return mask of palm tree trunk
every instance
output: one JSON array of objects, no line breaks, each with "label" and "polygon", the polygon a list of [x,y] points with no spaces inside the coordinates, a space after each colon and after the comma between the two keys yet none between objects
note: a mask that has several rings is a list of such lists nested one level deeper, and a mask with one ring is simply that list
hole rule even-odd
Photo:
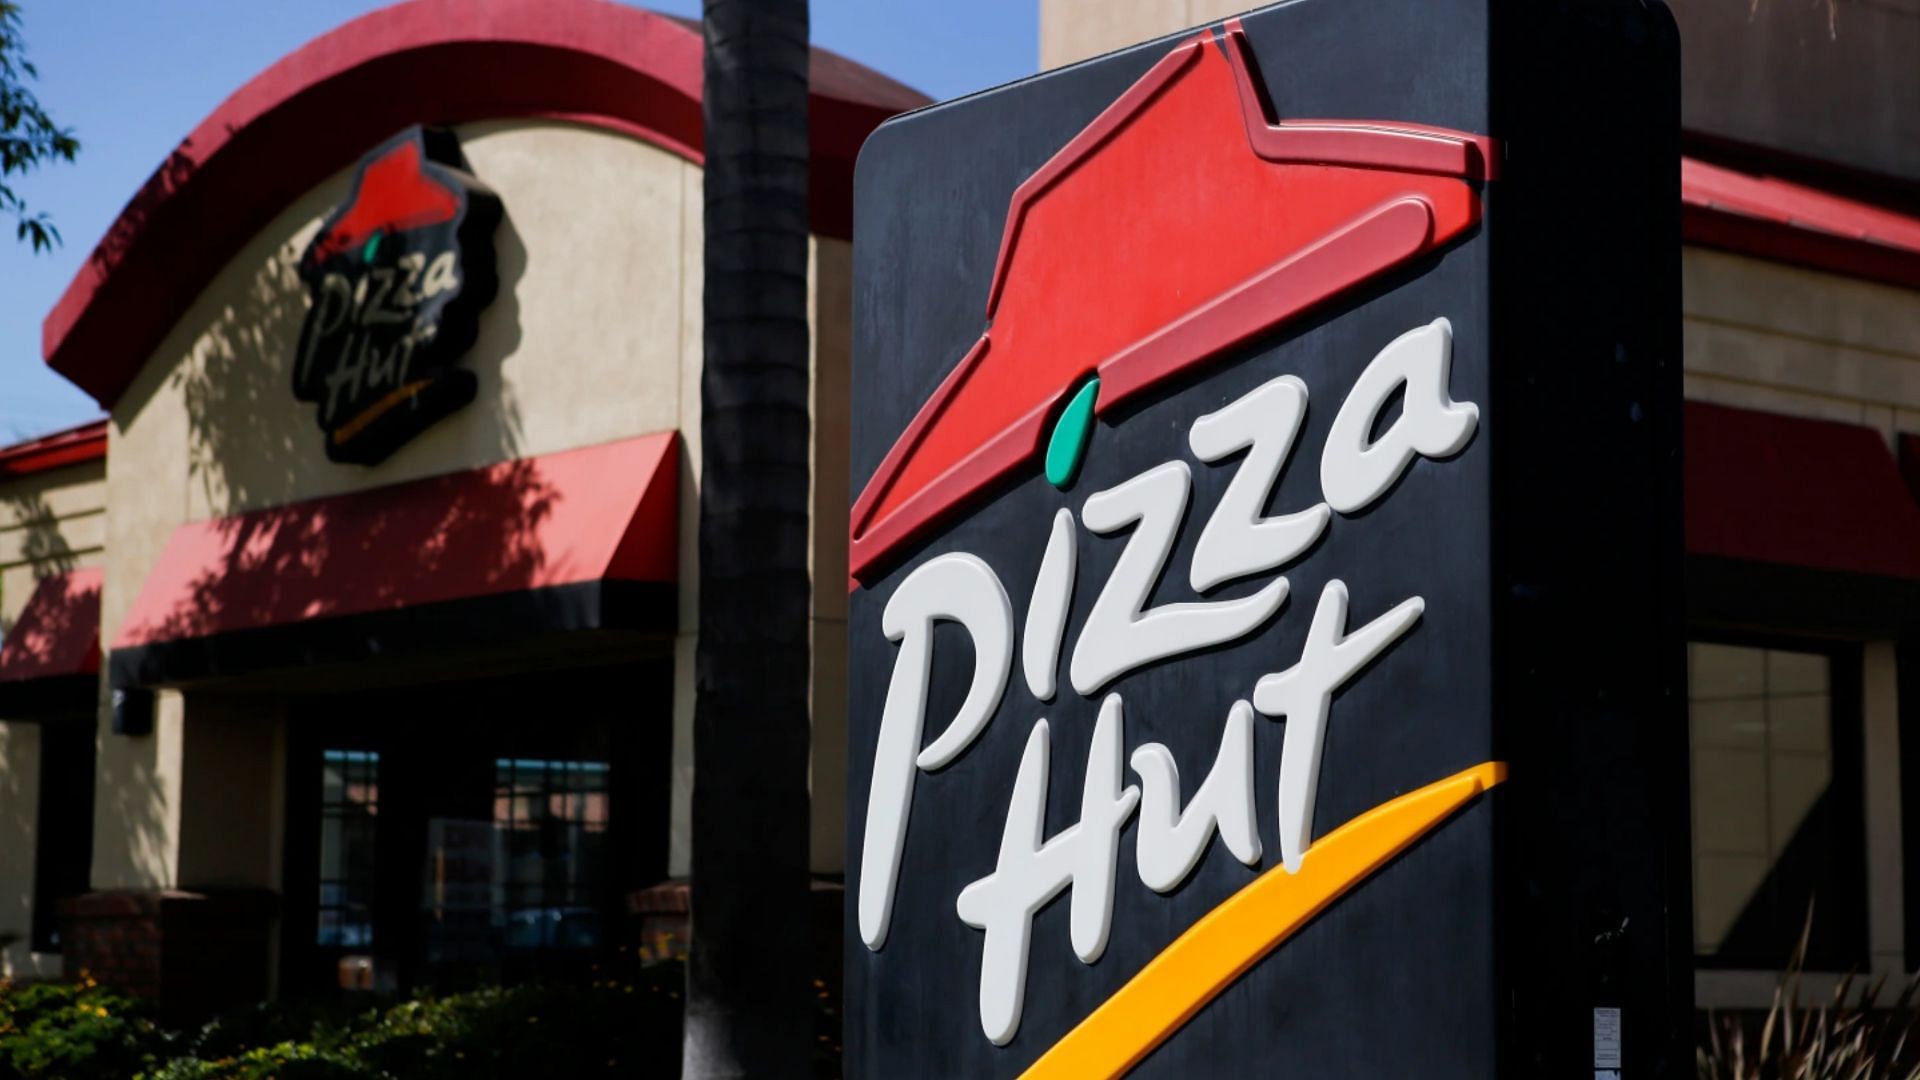
[{"label": "palm tree trunk", "polygon": [[695,681],[691,934],[683,1072],[690,1079],[803,1076],[810,1072],[812,997],[809,979],[809,522],[808,125],[809,21],[807,0],[705,0],[705,230],[699,627]]}]

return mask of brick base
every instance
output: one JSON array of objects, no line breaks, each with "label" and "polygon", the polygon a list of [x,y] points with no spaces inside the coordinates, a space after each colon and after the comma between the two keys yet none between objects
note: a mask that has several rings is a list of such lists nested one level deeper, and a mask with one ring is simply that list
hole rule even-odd
[{"label": "brick base", "polygon": [[158,1003],[164,1019],[191,1023],[224,1010],[265,1000],[267,993],[271,935],[278,908],[278,895],[266,890],[154,891],[93,892],[62,902],[61,914],[65,972],[71,978],[85,971],[104,984]]}]

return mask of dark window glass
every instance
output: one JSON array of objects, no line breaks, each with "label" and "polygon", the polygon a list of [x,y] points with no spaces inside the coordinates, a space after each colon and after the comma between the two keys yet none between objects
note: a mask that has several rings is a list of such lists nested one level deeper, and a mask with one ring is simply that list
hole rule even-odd
[{"label": "dark window glass", "polygon": [[354,949],[370,947],[373,942],[372,904],[376,875],[375,840],[379,798],[379,753],[355,750],[325,750],[322,760],[316,943],[321,946]]},{"label": "dark window glass", "polygon": [[92,715],[46,721],[40,725],[41,747],[31,934],[34,951],[59,953],[62,948],[59,920],[59,902],[88,891],[93,833],[95,740]]},{"label": "dark window glass", "polygon": [[495,864],[496,920],[502,927],[504,944],[511,949],[573,949],[597,947],[603,938],[602,899],[606,881],[606,852],[609,815],[609,764],[599,761],[500,759],[495,762],[494,825],[501,839],[501,856]]},{"label": "dark window glass", "polygon": [[1858,927],[1864,923],[1864,827],[1858,773],[1858,664],[1835,652],[1696,641],[1689,645],[1689,703],[1692,782],[1694,937],[1696,954],[1714,966],[1777,968],[1787,964],[1812,908],[1815,920],[1809,950],[1809,966],[1846,968],[1862,958]]}]

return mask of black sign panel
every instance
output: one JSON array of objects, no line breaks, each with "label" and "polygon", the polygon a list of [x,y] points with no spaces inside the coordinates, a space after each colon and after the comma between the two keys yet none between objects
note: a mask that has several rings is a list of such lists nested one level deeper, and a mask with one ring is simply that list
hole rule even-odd
[{"label": "black sign panel", "polygon": [[1301,0],[917,113],[884,126],[863,151],[856,187],[846,1052],[850,1076],[1534,1076],[1680,1075],[1688,1000],[1684,719],[1679,710],[1677,193],[1674,38],[1664,10],[1610,0],[1524,7],[1471,0]]},{"label": "black sign panel", "polygon": [[315,404],[329,459],[373,465],[438,420],[473,400],[476,376],[457,365],[476,340],[479,316],[498,291],[492,237],[503,213],[499,198],[470,174],[452,132],[413,127],[363,158],[347,201],[329,215],[298,264],[311,304],[300,335],[293,378],[295,397]]}]

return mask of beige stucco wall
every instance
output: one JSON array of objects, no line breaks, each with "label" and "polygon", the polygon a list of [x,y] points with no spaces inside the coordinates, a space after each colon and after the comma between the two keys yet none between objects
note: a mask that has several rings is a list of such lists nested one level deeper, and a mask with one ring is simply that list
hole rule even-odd
[{"label": "beige stucco wall", "polygon": [[813,769],[812,868],[821,873],[840,873],[845,867],[845,799],[846,773],[848,517],[850,502],[850,384],[852,255],[849,243],[821,238],[814,243],[811,282],[814,376],[812,384],[812,540],[809,559],[813,583],[812,672]]},{"label": "beige stucco wall", "polygon": [[1894,642],[1872,642],[1863,649],[1863,759],[1864,797],[1867,808],[1868,934],[1871,969],[1898,977],[1905,972],[1905,940],[1904,869],[1897,656]]},{"label": "beige stucco wall", "polygon": [[1243,0],[1039,0],[1040,66],[1043,70],[1071,63],[1179,30],[1211,22],[1264,5]]},{"label": "beige stucco wall", "polygon": [[[92,461],[0,482],[0,641],[13,625],[41,576],[99,565],[104,537],[104,465]],[[59,974],[59,956],[31,952],[28,935],[31,924],[41,740],[37,724],[0,720],[0,934],[18,934],[20,939],[0,952],[0,976]]]},{"label": "beige stucco wall", "polygon": [[105,538],[105,465],[97,460],[0,481],[0,639],[11,627],[42,576],[98,565]]},{"label": "beige stucco wall", "polygon": [[[459,133],[475,173],[499,193],[507,212],[496,239],[501,289],[464,364],[480,379],[477,400],[371,468],[327,463],[311,406],[293,399],[289,366],[307,301],[294,273],[296,259],[351,180],[345,170],[297,200],[232,260],[185,313],[111,413],[103,629],[110,641],[173,529],[188,522],[676,428],[682,433],[680,627],[675,644],[672,865],[684,873],[690,828],[692,679],[698,608],[696,564],[700,450],[702,175],[699,167],[636,139],[580,126],[541,121],[465,125]],[[242,865],[195,855],[256,844],[254,822],[195,810],[197,792],[251,769],[279,769],[283,738],[253,740],[243,756],[197,754],[201,694],[162,694],[153,737],[103,737],[93,866],[96,889],[274,882],[278,863],[249,856]],[[821,870],[840,868],[844,690],[837,644],[844,635],[845,405],[829,401],[820,411],[838,416],[832,480],[814,494],[829,516],[816,531],[815,555],[832,581],[817,629],[816,682],[824,759],[816,771]],[[844,395],[849,294],[846,244],[816,244],[818,353]],[[271,803],[278,791],[252,793]]]},{"label": "beige stucco wall", "polygon": [[1710,250],[1687,248],[1682,252],[1686,394],[1691,399],[1867,426],[1891,439],[1895,432],[1920,432],[1920,292]]},{"label": "beige stucco wall", "polygon": [[679,539],[679,624],[674,646],[674,689],[668,873],[675,877],[687,877],[691,862],[695,656],[698,632],[698,521],[700,464],[702,459],[700,374],[704,355],[701,279],[704,271],[703,172],[690,166],[683,174],[681,213],[681,264],[679,328],[679,396],[682,424],[681,509]]}]

